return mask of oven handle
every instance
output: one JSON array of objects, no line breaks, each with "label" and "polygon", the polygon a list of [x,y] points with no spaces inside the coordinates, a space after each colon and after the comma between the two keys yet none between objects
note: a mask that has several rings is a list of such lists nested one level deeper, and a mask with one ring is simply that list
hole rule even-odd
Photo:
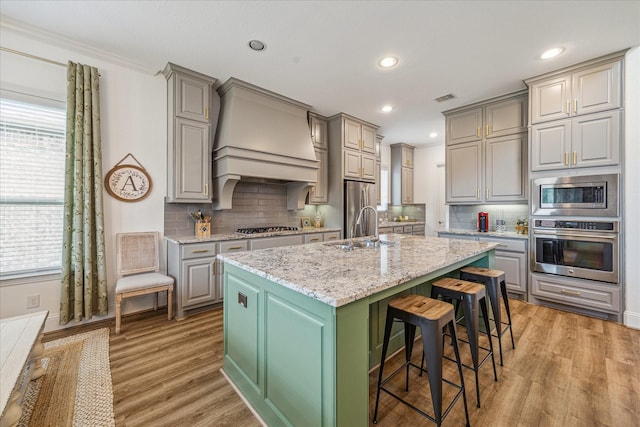
[{"label": "oven handle", "polygon": [[615,240],[618,236],[615,234],[585,234],[566,232],[551,231],[545,230],[534,230],[534,235],[538,235],[541,237],[547,236],[550,237],[578,237],[592,239],[600,239]]}]

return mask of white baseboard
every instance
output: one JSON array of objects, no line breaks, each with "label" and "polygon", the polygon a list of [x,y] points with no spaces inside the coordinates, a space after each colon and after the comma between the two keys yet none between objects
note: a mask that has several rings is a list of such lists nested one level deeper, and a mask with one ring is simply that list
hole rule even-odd
[{"label": "white baseboard", "polygon": [[640,313],[628,311],[625,311],[623,315],[623,322],[625,326],[636,329],[640,329]]}]

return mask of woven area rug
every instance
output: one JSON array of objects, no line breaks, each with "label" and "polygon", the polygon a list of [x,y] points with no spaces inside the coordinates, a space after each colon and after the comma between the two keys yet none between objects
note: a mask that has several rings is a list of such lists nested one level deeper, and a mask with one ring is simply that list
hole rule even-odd
[{"label": "woven area rug", "polygon": [[44,344],[43,364],[46,368],[46,373],[40,378],[29,383],[22,404],[23,413],[19,426],[24,427],[57,426],[61,427],[68,426],[116,426],[113,411],[113,395],[109,356],[109,328],[103,328],[98,330],[79,334],[53,341]]}]

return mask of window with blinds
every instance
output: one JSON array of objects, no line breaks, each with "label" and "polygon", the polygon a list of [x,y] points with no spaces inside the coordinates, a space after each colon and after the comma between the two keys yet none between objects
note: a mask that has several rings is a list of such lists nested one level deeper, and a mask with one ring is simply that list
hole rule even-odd
[{"label": "window with blinds", "polygon": [[61,268],[61,257],[64,187],[65,151],[65,111],[63,103],[58,108],[31,102],[16,101],[2,97],[0,101],[0,278],[6,278],[59,272]]}]

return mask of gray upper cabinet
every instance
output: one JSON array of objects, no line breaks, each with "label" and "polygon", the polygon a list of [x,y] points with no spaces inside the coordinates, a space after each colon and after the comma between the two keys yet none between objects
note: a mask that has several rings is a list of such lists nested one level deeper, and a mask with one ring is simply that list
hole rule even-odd
[{"label": "gray upper cabinet", "polygon": [[413,184],[414,147],[403,143],[391,144],[391,204],[396,205],[409,204],[413,203]]},{"label": "gray upper cabinet", "polygon": [[170,63],[168,63],[163,72],[167,80],[168,120],[168,134],[167,203],[199,203],[211,201],[211,176],[212,124],[211,110],[212,98],[212,87],[215,79]]},{"label": "gray upper cabinet", "polygon": [[527,98],[526,91],[518,92],[460,108],[444,112],[446,119],[446,202],[452,204],[476,204],[488,202],[523,202],[527,200],[528,178]]},{"label": "gray upper cabinet", "polygon": [[446,120],[446,144],[450,145],[520,133],[527,131],[527,96],[525,91],[476,104],[445,112]]},{"label": "gray upper cabinet", "polygon": [[309,111],[309,123],[311,134],[311,138],[314,145],[315,156],[318,161],[317,182],[309,192],[309,204],[326,204],[328,201],[328,149],[327,119]]},{"label": "gray upper cabinet", "polygon": [[619,164],[620,146],[620,121],[621,111],[609,111],[561,120],[536,124],[531,127],[531,171],[540,171],[560,169],[615,165]]},{"label": "gray upper cabinet", "polygon": [[616,53],[525,81],[530,86],[531,129],[531,172],[541,171],[600,166],[614,166],[619,164],[622,133],[622,69],[623,53]]},{"label": "gray upper cabinet", "polygon": [[614,61],[602,64],[589,65],[566,72],[545,77],[526,80],[530,87],[530,98],[531,124],[566,118],[574,116],[616,109],[622,107],[622,59],[615,59]]},{"label": "gray upper cabinet", "polygon": [[[333,159],[338,153],[333,150],[338,150],[342,152],[338,164],[342,164],[341,171],[342,179],[350,179],[371,182],[376,182],[376,134],[377,126],[372,125],[348,115],[341,113],[329,118],[328,125],[330,136],[329,141],[332,147],[330,157]],[[330,168],[334,169],[334,165]]]}]

